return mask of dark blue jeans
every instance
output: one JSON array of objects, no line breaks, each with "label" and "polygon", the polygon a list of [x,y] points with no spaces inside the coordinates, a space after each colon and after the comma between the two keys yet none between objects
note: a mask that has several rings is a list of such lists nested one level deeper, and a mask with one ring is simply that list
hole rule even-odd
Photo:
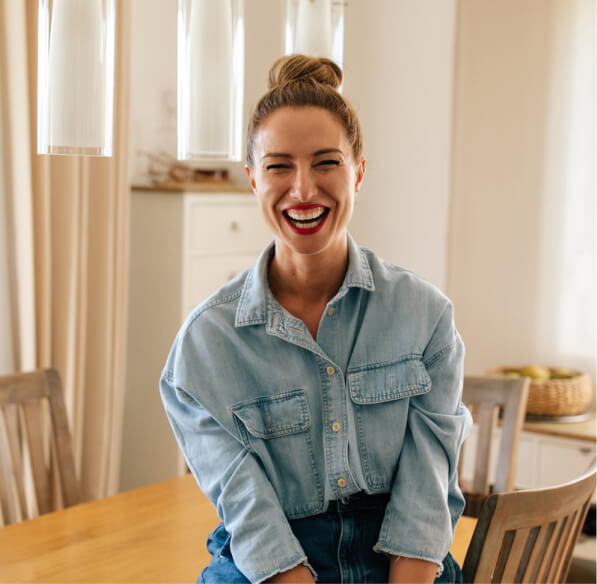
[{"label": "dark blue jeans", "polygon": [[[388,498],[388,495],[351,497],[347,502],[337,501],[331,502],[327,511],[318,515],[290,521],[291,528],[304,549],[310,564],[316,572],[318,583],[388,583],[389,561],[386,555],[371,551],[377,540]],[[233,584],[250,582],[236,567],[230,551],[230,537],[221,523],[208,537],[207,548],[213,557],[208,567],[203,570],[197,582],[211,584]],[[435,580],[435,584],[462,583],[462,576],[459,565],[449,553],[443,561],[443,574]]]}]

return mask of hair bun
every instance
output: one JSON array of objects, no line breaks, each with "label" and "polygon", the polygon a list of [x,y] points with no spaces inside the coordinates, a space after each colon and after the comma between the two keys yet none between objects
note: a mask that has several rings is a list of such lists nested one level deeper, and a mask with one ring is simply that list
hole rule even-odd
[{"label": "hair bun", "polygon": [[330,86],[336,90],[341,84],[342,80],[342,71],[336,63],[327,58],[314,57],[298,54],[291,55],[279,58],[272,66],[269,72],[269,79],[268,86],[269,90],[295,82],[314,82]]}]

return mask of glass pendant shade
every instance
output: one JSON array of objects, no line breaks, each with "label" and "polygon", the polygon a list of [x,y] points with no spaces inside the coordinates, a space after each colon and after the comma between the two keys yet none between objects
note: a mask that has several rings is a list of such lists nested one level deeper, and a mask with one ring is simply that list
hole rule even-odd
[{"label": "glass pendant shade", "polygon": [[115,0],[39,0],[38,25],[38,154],[51,154],[103,156],[112,156],[113,126],[115,27]]},{"label": "glass pendant shade", "polygon": [[286,0],[285,55],[297,53],[320,57],[328,57],[341,67],[343,62],[344,12],[344,2],[340,0]]},{"label": "glass pendant shade", "polygon": [[178,85],[177,156],[179,160],[212,161],[241,161],[242,120],[244,81],[244,0],[179,0],[178,9]]}]

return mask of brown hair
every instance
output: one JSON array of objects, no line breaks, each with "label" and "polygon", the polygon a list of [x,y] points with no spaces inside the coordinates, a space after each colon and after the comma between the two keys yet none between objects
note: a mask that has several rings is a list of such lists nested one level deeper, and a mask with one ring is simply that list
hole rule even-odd
[{"label": "brown hair", "polygon": [[359,162],[362,152],[362,138],[359,120],[353,108],[337,90],[342,81],[342,70],[330,59],[295,54],[278,59],[269,70],[268,92],[258,102],[248,126],[247,139],[247,164],[252,167],[254,146],[257,132],[261,123],[279,107],[304,107],[313,106],[325,109],[337,116],[343,125],[352,148],[354,159]]}]

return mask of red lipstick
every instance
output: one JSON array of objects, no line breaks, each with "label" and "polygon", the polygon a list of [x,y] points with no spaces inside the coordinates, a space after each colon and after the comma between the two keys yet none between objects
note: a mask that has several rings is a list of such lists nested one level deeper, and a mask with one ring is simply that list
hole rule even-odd
[{"label": "red lipstick", "polygon": [[[317,204],[311,204],[309,205],[299,205],[286,208],[282,213],[283,216],[292,231],[300,235],[310,235],[316,233],[322,229],[329,215],[330,208]],[[312,209],[315,208],[322,208],[322,213],[317,217],[303,220],[291,218],[287,211],[295,209],[298,210],[305,210]]]}]

